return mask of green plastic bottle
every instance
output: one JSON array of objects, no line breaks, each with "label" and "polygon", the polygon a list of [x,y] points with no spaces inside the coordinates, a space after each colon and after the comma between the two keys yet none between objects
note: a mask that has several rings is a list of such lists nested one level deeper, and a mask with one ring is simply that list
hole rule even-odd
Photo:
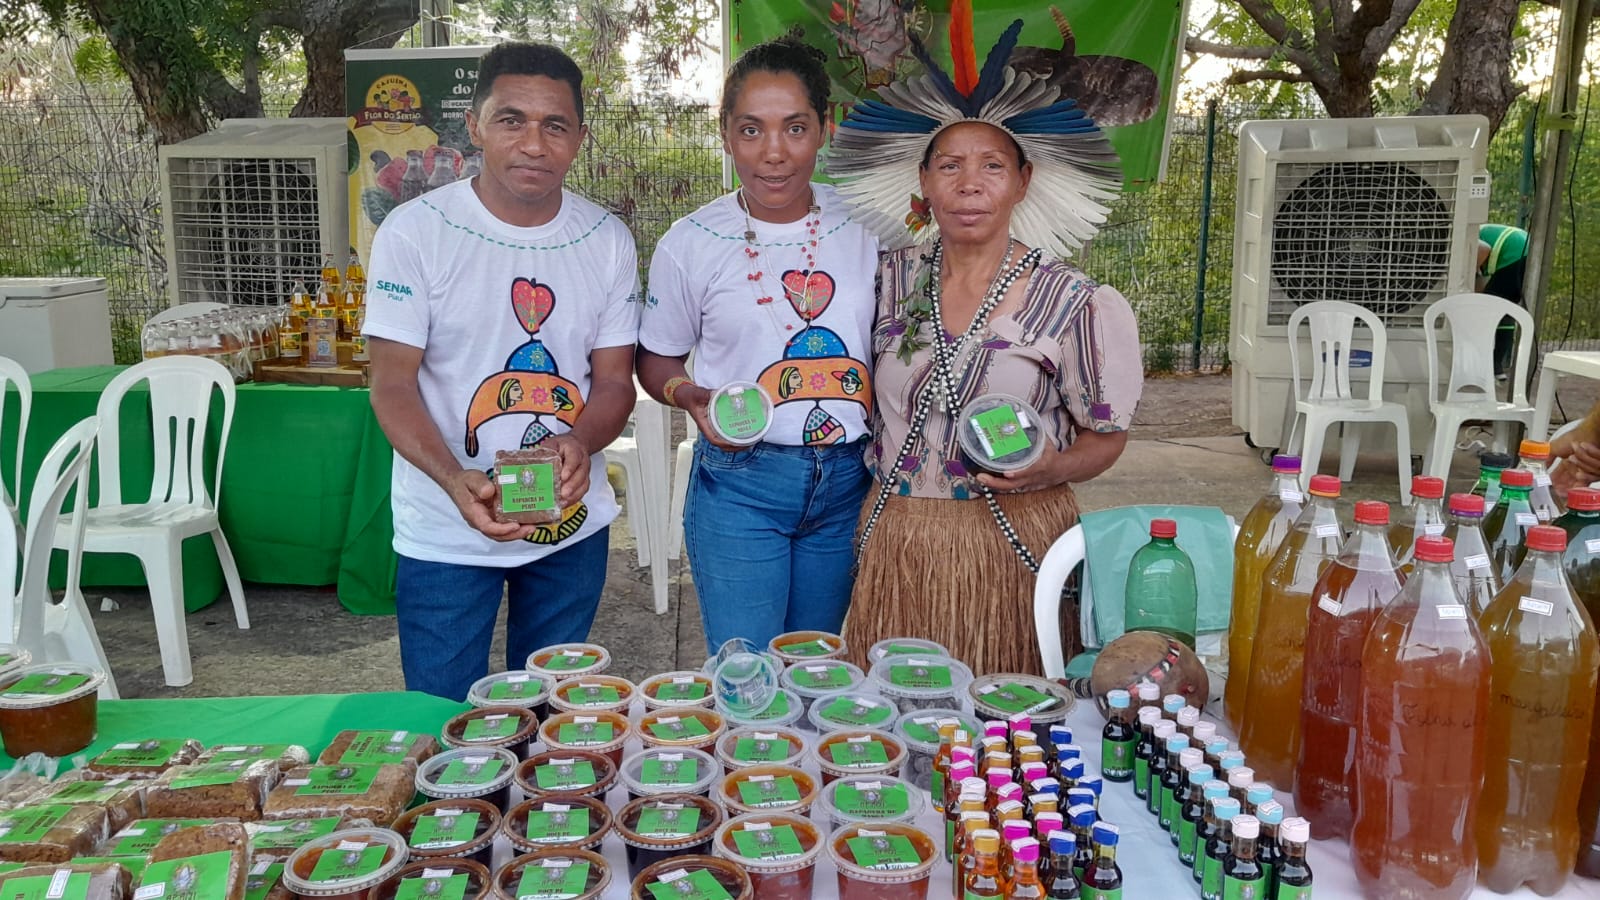
[{"label": "green plastic bottle", "polygon": [[1525,556],[1525,541],[1528,530],[1539,524],[1529,499],[1533,484],[1532,473],[1522,469],[1508,469],[1501,473],[1501,491],[1499,501],[1487,515],[1483,530],[1487,541],[1492,566],[1502,585],[1510,581]]},{"label": "green plastic bottle", "polygon": [[1177,524],[1172,519],[1151,520],[1149,542],[1134,553],[1130,561],[1126,583],[1124,629],[1129,632],[1139,630],[1156,631],[1178,639],[1193,649],[1196,642],[1198,597],[1194,566],[1188,555],[1176,544]]},{"label": "green plastic bottle", "polygon": [[1502,471],[1515,465],[1515,458],[1505,453],[1485,452],[1480,455],[1480,472],[1478,480],[1469,493],[1484,497],[1486,513],[1492,510],[1499,500],[1501,489],[1501,477]]}]

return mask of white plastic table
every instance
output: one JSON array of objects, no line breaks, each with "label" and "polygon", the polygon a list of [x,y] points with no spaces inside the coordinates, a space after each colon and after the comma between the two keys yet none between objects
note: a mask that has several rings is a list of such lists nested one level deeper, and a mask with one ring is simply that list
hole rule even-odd
[{"label": "white plastic table", "polygon": [[1542,441],[1548,439],[1550,419],[1557,382],[1563,375],[1573,375],[1600,380],[1600,352],[1584,351],[1553,351],[1546,354],[1541,362],[1541,373],[1537,390],[1530,439]]}]

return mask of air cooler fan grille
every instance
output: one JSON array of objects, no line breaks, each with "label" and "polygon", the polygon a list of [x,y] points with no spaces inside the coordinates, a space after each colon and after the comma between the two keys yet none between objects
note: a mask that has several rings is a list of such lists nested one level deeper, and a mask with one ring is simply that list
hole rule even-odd
[{"label": "air cooler fan grille", "polygon": [[1283,326],[1298,305],[1319,300],[1340,300],[1361,305],[1378,314],[1388,328],[1420,327],[1426,306],[1443,295],[1448,274],[1457,166],[1453,161],[1411,162],[1352,162],[1280,165],[1276,171],[1277,194],[1271,245],[1272,285],[1268,308],[1269,324]]},{"label": "air cooler fan grille", "polygon": [[276,305],[284,302],[294,281],[303,279],[311,287],[319,268],[322,255],[315,160],[307,158],[215,158],[174,156],[168,159],[176,254],[173,270],[178,280],[179,302],[207,301],[244,305]]}]

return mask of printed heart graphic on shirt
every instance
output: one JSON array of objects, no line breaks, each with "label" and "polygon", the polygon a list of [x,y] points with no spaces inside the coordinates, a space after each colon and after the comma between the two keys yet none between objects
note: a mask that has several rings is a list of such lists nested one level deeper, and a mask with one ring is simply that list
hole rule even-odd
[{"label": "printed heart graphic on shirt", "polygon": [[512,283],[512,301],[519,323],[530,335],[538,332],[542,324],[550,314],[555,303],[554,293],[547,285],[539,284],[533,279],[518,277]]},{"label": "printed heart graphic on shirt", "polygon": [[831,276],[823,271],[812,271],[809,275],[799,270],[789,270],[784,272],[781,279],[788,301],[803,321],[810,323],[820,316],[831,302],[835,289],[835,283]]}]

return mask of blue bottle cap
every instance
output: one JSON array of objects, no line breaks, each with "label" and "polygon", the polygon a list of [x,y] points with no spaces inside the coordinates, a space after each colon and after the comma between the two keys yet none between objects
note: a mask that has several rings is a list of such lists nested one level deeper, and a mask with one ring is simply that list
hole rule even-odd
[{"label": "blue bottle cap", "polygon": [[1060,781],[1053,778],[1045,777],[1036,779],[1029,783],[1029,787],[1033,793],[1047,793],[1059,796],[1061,789]]},{"label": "blue bottle cap", "polygon": [[1086,804],[1078,804],[1069,807],[1068,814],[1071,824],[1076,827],[1087,827],[1093,825],[1097,820],[1097,814],[1094,806]]},{"label": "blue bottle cap", "polygon": [[1109,691],[1107,695],[1107,702],[1109,706],[1114,709],[1124,709],[1129,707],[1130,703],[1130,698],[1127,690],[1115,690]]},{"label": "blue bottle cap", "polygon": [[1217,798],[1228,796],[1228,786],[1225,781],[1211,780],[1204,783],[1204,798],[1208,801]]},{"label": "blue bottle cap", "polygon": [[1069,807],[1084,804],[1094,806],[1098,797],[1093,790],[1087,787],[1076,787],[1068,790],[1067,795]]},{"label": "blue bottle cap", "polygon": [[1220,758],[1220,769],[1225,773],[1235,768],[1242,767],[1245,762],[1245,756],[1242,751],[1233,750],[1221,754]]},{"label": "blue bottle cap", "polygon": [[1069,726],[1062,724],[1050,725],[1048,733],[1051,744],[1072,743],[1073,737],[1072,730]]},{"label": "blue bottle cap", "polygon": [[1048,836],[1049,848],[1054,855],[1070,856],[1074,854],[1076,849],[1076,838],[1070,831],[1051,831]]},{"label": "blue bottle cap", "polygon": [[1202,787],[1209,782],[1213,780],[1213,769],[1208,765],[1203,764],[1188,769],[1188,780],[1191,785],[1200,784]]},{"label": "blue bottle cap", "polygon": [[1169,737],[1166,742],[1165,749],[1166,753],[1179,752],[1189,748],[1189,738],[1185,734],[1177,733]]},{"label": "blue bottle cap", "polygon": [[1094,825],[1092,834],[1096,843],[1112,847],[1116,846],[1120,838],[1120,830],[1114,824],[1099,822]]},{"label": "blue bottle cap", "polygon": [[1207,755],[1215,756],[1219,758],[1228,751],[1229,745],[1229,741],[1225,738],[1214,738],[1208,742],[1204,749]]},{"label": "blue bottle cap", "polygon": [[1267,800],[1257,806],[1256,816],[1263,824],[1277,826],[1284,820],[1284,811],[1282,805],[1274,800]]},{"label": "blue bottle cap", "polygon": [[1180,710],[1187,705],[1187,701],[1182,695],[1176,694],[1168,694],[1163,698],[1162,707],[1165,712],[1175,715]]},{"label": "blue bottle cap", "polygon": [[1086,776],[1078,781],[1079,788],[1086,788],[1092,791],[1097,798],[1103,794],[1103,780],[1098,776]]},{"label": "blue bottle cap", "polygon": [[1063,763],[1061,769],[1064,776],[1074,781],[1084,777],[1085,771],[1085,765],[1082,759],[1070,759]]},{"label": "blue bottle cap", "polygon": [[1059,760],[1069,760],[1082,758],[1082,750],[1080,746],[1070,742],[1064,742],[1055,744],[1055,752]]},{"label": "blue bottle cap", "polygon": [[1256,806],[1272,798],[1274,792],[1271,785],[1263,782],[1256,782],[1249,787],[1247,791],[1247,800],[1252,806]]},{"label": "blue bottle cap", "polygon": [[1224,821],[1230,820],[1241,813],[1240,803],[1234,798],[1224,796],[1213,801],[1213,807],[1217,818]]}]

